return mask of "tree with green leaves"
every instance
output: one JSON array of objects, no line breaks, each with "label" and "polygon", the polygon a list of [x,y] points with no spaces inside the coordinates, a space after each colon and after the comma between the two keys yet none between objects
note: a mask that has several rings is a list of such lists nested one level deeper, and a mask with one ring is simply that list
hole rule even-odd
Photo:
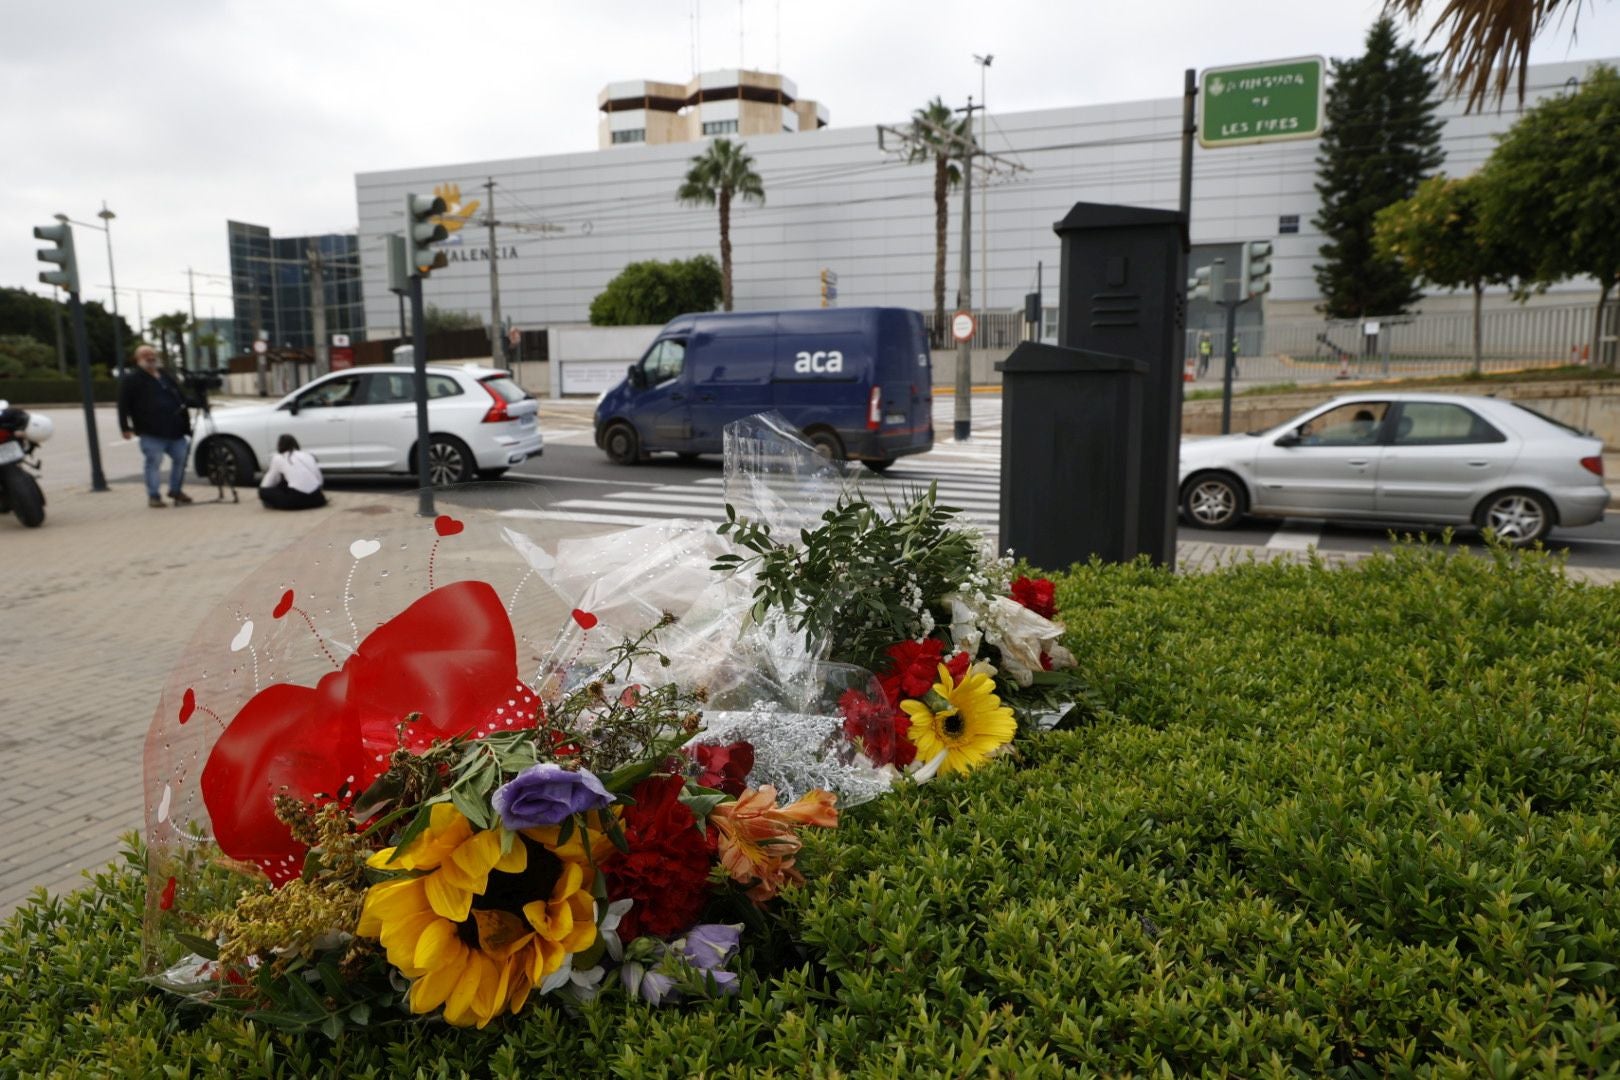
[{"label": "tree with green leaves", "polygon": [[1486,181],[1478,174],[1465,178],[1448,178],[1442,173],[1423,182],[1412,197],[1380,210],[1375,221],[1375,248],[1381,257],[1395,259],[1420,280],[1434,286],[1453,289],[1468,288],[1473,292],[1473,372],[1478,375],[1483,367],[1482,300],[1487,286],[1510,284],[1528,275],[1524,247],[1490,228],[1480,209]]},{"label": "tree with green leaves", "polygon": [[701,254],[687,260],[645,260],[628,264],[590,304],[590,320],[593,325],[614,326],[639,325],[662,325],[681,313],[713,311],[723,296],[721,267],[711,255]]},{"label": "tree with green leaves", "polygon": [[1333,76],[1326,102],[1326,129],[1321,139],[1316,187],[1322,206],[1314,222],[1325,238],[1315,270],[1325,312],[1331,319],[1400,314],[1421,297],[1412,273],[1393,258],[1378,255],[1373,242],[1374,220],[1379,210],[1412,196],[1420,182],[1437,169],[1445,157],[1440,147],[1441,123],[1435,118],[1437,83],[1431,69],[1433,61],[1398,41],[1393,20],[1383,16],[1369,30],[1363,56],[1332,62]]},{"label": "tree with green leaves", "polygon": [[691,166],[677,192],[677,201],[689,205],[717,206],[719,218],[722,308],[729,313],[733,308],[733,281],[730,221],[732,202],[736,199],[764,204],[765,198],[762,178],[753,170],[753,158],[744,152],[746,145],[723,138],[716,138],[704,153],[691,158]]},{"label": "tree with green leaves", "polygon": [[1574,93],[1547,97],[1523,115],[1501,139],[1483,171],[1486,180],[1484,214],[1491,229],[1517,238],[1527,248],[1531,279],[1543,286],[1572,277],[1588,276],[1596,280],[1600,290],[1592,327],[1591,360],[1613,368],[1617,358],[1601,353],[1606,304],[1620,279],[1620,72],[1598,64]]},{"label": "tree with green leaves", "polygon": [[[0,335],[25,335],[42,342],[55,342],[57,335],[57,320],[62,317],[68,338],[69,366],[75,363],[64,304],[58,300],[21,289],[0,287]],[[87,345],[93,362],[105,363],[109,368],[114,367],[114,318],[98,301],[88,301],[83,304],[86,326]],[[127,359],[138,339],[127,321],[119,317],[119,322]]]},{"label": "tree with green leaves", "polygon": [[423,325],[427,333],[476,329],[482,329],[485,324],[480,316],[466,311],[442,309],[430,304],[425,307],[423,315]]},{"label": "tree with green leaves", "polygon": [[[0,335],[0,379],[57,376],[57,354],[54,348],[26,335]],[[5,397],[4,389],[0,387],[0,399]]]},{"label": "tree with green leaves", "polygon": [[936,244],[933,291],[935,336],[942,336],[946,325],[945,292],[949,214],[949,192],[961,182],[962,172],[957,162],[965,157],[972,143],[967,116],[959,117],[937,96],[924,107],[913,112],[910,128],[910,162],[932,162],[934,166],[933,188]]}]

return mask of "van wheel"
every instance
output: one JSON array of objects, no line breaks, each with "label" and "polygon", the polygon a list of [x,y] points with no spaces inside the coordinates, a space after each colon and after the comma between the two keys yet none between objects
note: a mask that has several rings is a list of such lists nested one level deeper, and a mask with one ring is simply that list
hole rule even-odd
[{"label": "van wheel", "polygon": [[868,459],[863,462],[866,468],[875,473],[881,474],[889,469],[895,462],[894,458],[876,460]]},{"label": "van wheel", "polygon": [[845,457],[843,444],[835,432],[827,429],[816,429],[806,433],[806,439],[819,455],[831,461],[843,461]]},{"label": "van wheel", "polygon": [[623,422],[618,422],[607,428],[603,438],[603,447],[607,455],[614,463],[622,465],[635,465],[641,460],[639,438],[632,426]]}]

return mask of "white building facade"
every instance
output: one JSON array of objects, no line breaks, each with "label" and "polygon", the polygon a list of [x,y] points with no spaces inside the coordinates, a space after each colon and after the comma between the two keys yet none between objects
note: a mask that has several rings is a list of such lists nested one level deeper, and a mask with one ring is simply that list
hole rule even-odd
[{"label": "white building facade", "polygon": [[[425,283],[428,304],[489,316],[489,243],[483,220],[486,181],[493,178],[501,310],[517,327],[532,328],[586,322],[591,299],[630,261],[685,258],[719,251],[716,211],[679,205],[674,194],[700,144],[622,145],[582,152],[360,173],[356,185],[366,322],[371,337],[386,336],[399,322],[397,298],[388,291],[383,236],[402,227],[405,194],[438,190],[451,196],[449,263]],[[931,312],[935,245],[932,163],[908,164],[891,137],[868,125],[752,136],[743,140],[765,187],[766,203],[733,206],[734,290],[738,310],[818,307],[822,270],[836,272],[839,305],[896,305]],[[1043,264],[1046,305],[1055,308],[1059,246],[1052,227],[1077,200],[1174,209],[1178,204],[1182,99],[1161,99],[990,115],[987,150],[1021,169],[991,176],[985,196],[989,227],[981,231],[979,191],[974,191],[972,306],[982,309],[1020,309]],[[1265,319],[1311,317],[1319,298],[1313,271],[1322,237],[1314,226],[1317,139],[1195,151],[1191,230],[1196,253],[1261,238],[1275,243],[1273,290],[1265,305]],[[1462,176],[1476,170],[1521,111],[1516,103],[1466,116],[1459,100],[1443,101],[1445,173]],[[1570,91],[1593,64],[1580,62],[1531,67],[1529,101]],[[951,194],[946,308],[954,307],[958,278],[962,196]],[[1585,297],[1578,282],[1559,290],[1562,303]]]}]

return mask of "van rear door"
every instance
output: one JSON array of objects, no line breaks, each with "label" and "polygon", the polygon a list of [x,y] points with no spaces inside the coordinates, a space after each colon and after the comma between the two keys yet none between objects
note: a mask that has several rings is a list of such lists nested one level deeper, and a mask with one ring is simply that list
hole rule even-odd
[{"label": "van rear door", "polygon": [[932,379],[930,351],[921,315],[913,310],[883,309],[880,320],[880,344],[874,382],[880,387],[880,430],[885,444],[891,446],[924,444],[924,449],[932,445]]}]

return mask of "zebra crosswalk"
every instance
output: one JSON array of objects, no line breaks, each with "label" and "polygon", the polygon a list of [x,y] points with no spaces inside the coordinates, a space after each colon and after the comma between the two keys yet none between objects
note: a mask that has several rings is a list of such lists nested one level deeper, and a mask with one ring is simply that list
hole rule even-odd
[{"label": "zebra crosswalk", "polygon": [[[974,428],[971,440],[958,444],[948,437],[941,439],[929,453],[902,458],[881,476],[856,466],[850,469],[850,479],[860,493],[877,505],[904,503],[934,483],[939,503],[959,509],[961,520],[993,535],[998,525],[1000,486],[1000,400],[974,402]],[[561,490],[545,507],[503,510],[506,516],[629,526],[676,518],[722,521],[725,516],[725,479],[720,476],[709,476],[657,485],[644,482],[580,484],[578,490]],[[935,404],[936,432],[951,432],[953,403],[948,399]]]}]

